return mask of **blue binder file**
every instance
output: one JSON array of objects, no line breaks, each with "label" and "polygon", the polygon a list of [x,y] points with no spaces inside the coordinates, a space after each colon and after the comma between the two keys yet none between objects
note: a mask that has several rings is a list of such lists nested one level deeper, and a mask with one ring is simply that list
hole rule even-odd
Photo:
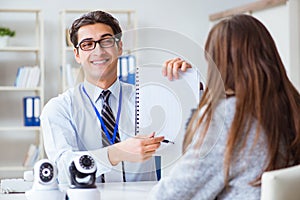
[{"label": "blue binder file", "polygon": [[119,59],[119,68],[120,66],[119,72],[120,70],[119,77],[120,81],[126,82],[127,84],[128,72],[128,63],[127,56],[120,56]]},{"label": "blue binder file", "polygon": [[40,126],[40,97],[38,96],[29,96],[23,98],[24,118],[24,125],[27,126]]},{"label": "blue binder file", "polygon": [[119,59],[119,79],[124,82],[131,84],[135,84],[135,74],[136,60],[135,56],[131,55],[127,55],[125,56],[120,56]]},{"label": "blue binder file", "polygon": [[135,56],[131,55],[130,54],[127,58],[128,64],[128,83],[133,84],[135,84],[135,75],[136,61]]}]

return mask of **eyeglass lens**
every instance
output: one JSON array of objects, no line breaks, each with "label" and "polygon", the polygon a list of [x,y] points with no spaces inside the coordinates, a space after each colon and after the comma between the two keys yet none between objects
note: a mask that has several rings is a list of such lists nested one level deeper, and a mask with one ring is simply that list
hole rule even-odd
[{"label": "eyeglass lens", "polygon": [[114,46],[115,40],[116,42],[115,38],[111,37],[112,38],[107,38],[101,39],[97,41],[89,40],[83,40],[83,41],[79,43],[79,47],[84,51],[92,50],[95,49],[97,43],[99,43],[100,47],[103,48],[108,48]]}]

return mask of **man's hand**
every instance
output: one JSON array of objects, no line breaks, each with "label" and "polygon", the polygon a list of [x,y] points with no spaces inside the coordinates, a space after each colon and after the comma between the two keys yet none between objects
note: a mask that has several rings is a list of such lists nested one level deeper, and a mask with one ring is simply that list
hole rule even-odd
[{"label": "man's hand", "polygon": [[152,156],[160,146],[160,141],[164,140],[164,136],[154,137],[155,133],[145,136],[137,136],[115,144],[111,146],[108,147],[108,156],[110,161],[112,165],[116,165],[120,162],[122,161],[137,162],[142,162],[152,157]]},{"label": "man's hand", "polygon": [[175,58],[170,60],[165,61],[162,68],[162,72],[163,76],[167,76],[169,80],[173,80],[173,78],[178,79],[179,77],[178,69],[179,71],[179,69],[184,72],[189,68],[191,68],[191,65],[185,61],[179,58]]}]

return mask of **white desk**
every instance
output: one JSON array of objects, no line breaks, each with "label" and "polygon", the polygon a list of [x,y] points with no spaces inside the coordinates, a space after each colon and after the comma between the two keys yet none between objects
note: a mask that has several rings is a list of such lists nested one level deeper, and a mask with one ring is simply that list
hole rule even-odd
[{"label": "white desk", "polygon": [[125,200],[129,200],[142,199],[146,200],[149,193],[151,189],[157,182],[128,182],[126,183],[111,183],[99,184],[98,187],[101,193],[101,200],[121,200],[119,199]]},{"label": "white desk", "polygon": [[[121,200],[119,199],[125,200],[146,199],[151,189],[157,182],[128,182],[124,183],[120,182],[122,183],[111,183],[97,184],[98,189],[100,190],[101,196],[101,200]],[[25,195],[24,193],[20,194],[0,194],[0,200],[26,200]]]}]

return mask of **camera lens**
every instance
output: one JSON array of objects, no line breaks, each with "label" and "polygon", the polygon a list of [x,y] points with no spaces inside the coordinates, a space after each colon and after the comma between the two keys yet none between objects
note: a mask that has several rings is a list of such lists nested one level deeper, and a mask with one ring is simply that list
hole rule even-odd
[{"label": "camera lens", "polygon": [[87,169],[91,169],[94,165],[94,160],[92,159],[93,158],[87,155],[83,155],[85,156],[80,157],[80,164],[83,168]]},{"label": "camera lens", "polygon": [[91,160],[85,158],[85,159],[82,160],[83,165],[88,166],[92,165],[91,164]]},{"label": "camera lens", "polygon": [[46,168],[42,170],[42,175],[46,177],[50,176],[50,170],[47,168]]},{"label": "camera lens", "polygon": [[40,179],[44,182],[48,182],[52,180],[53,176],[53,166],[49,163],[43,163],[40,168]]}]

